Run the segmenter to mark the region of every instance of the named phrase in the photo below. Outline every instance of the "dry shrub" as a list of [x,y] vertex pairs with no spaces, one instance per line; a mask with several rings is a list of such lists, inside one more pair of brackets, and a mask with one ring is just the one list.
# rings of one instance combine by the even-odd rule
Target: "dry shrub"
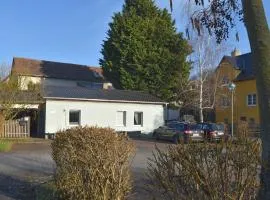
[[239,137],[243,139],[248,137],[249,135],[249,126],[247,122],[245,121],[241,121],[237,126],[237,137]]
[[210,144],[211,143],[193,144],[182,144],[169,146],[165,152],[157,148],[152,159],[150,159],[148,169],[148,175],[152,192],[159,192],[163,199],[169,199],[174,200],[179,199],[226,200],[234,200],[255,199],[259,185],[260,157],[261,146],[259,141],[243,140],[239,141],[233,141]]
[[129,158],[133,155],[134,149],[134,145],[129,141],[125,135],[119,135],[109,128],[85,127],[81,128],[75,128],[58,132],[55,139],[52,144],[52,154],[53,158],[56,163],[55,183],[61,199],[77,199],[84,200],[88,199],[99,200],[121,200],[126,198],[126,196],[131,189],[130,165],[131,159]]

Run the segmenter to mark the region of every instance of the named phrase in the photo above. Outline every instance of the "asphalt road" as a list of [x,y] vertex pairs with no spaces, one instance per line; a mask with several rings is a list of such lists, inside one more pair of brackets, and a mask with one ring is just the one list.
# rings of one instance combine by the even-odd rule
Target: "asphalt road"
[[[40,184],[52,179],[54,171],[55,165],[51,157],[50,142],[44,141],[45,142],[33,144],[17,144],[10,153],[0,153],[0,200],[35,200],[35,187]],[[145,174],[147,170],[147,166],[148,158],[152,157],[152,152],[155,147],[155,143],[160,148],[164,149],[169,144],[165,143],[156,143],[155,141],[137,140],[133,140],[136,145],[136,154],[132,162],[132,171],[134,184],[134,188],[130,196],[129,200],[146,199],[150,199],[146,190],[147,180]]]

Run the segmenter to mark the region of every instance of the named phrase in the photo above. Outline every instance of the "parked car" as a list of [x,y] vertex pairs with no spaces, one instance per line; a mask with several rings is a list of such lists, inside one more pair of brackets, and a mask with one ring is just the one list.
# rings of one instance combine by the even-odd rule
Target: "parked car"
[[205,138],[203,138],[203,133],[201,132],[196,124],[183,123],[177,122],[172,122],[174,123],[169,123],[165,126],[162,126],[155,130],[153,134],[153,135],[158,141],[159,139],[170,140],[174,142],[174,143],[178,143],[182,141],[186,143],[189,141],[201,141]]
[[197,124],[199,128],[203,134],[204,135],[204,139],[211,141],[224,139],[225,137],[225,130],[224,125],[220,124],[212,123],[199,123]]

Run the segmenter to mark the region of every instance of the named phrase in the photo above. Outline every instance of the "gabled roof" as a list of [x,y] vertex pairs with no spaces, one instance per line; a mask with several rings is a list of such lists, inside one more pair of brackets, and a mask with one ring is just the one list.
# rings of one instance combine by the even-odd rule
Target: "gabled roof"
[[84,81],[95,82],[104,82],[104,78],[102,73],[102,69],[98,67],[90,67],[85,65],[81,65],[66,63],[48,61],[42,60],[38,60],[23,58],[17,58],[13,58],[12,71],[13,74],[22,75],[34,76],[41,77],[52,78],[72,80]]
[[224,56],[221,62],[227,61],[228,62],[236,69],[241,71],[239,75],[235,78],[235,81],[250,80],[255,78],[255,75],[254,70],[252,64],[252,54],[250,53],[246,53],[248,54],[244,54],[237,56]]
[[139,91],[119,90],[114,89],[112,90],[96,89],[92,89],[76,86],[78,87],[62,87],[48,86],[44,88],[44,98],[46,99],[50,99],[73,100],[97,101],[122,102],[130,102],[137,103],[135,102],[142,103],[165,104],[165,102],[158,98],[154,96],[144,92]]

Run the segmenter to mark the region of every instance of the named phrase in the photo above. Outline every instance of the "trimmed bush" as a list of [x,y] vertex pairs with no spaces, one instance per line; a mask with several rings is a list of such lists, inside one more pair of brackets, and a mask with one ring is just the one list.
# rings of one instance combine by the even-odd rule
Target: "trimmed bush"
[[127,138],[127,136],[118,134],[113,130],[108,128],[86,127],[81,128],[75,128],[58,132],[55,139],[52,143],[52,155],[56,165],[55,184],[61,199],[100,200],[124,200],[131,189],[130,167],[131,159],[130,159],[134,152],[134,146]]
[[182,144],[169,146],[165,152],[157,148],[152,159],[150,160],[148,169],[149,169],[148,175],[151,189],[154,195],[157,191],[162,197],[162,199],[171,199],[169,200],[184,199],[235,200],[255,199],[260,185],[259,178],[261,159],[260,160],[261,146],[260,141],[254,140],[246,140],[233,141],[210,144],[211,143],[193,144]]

